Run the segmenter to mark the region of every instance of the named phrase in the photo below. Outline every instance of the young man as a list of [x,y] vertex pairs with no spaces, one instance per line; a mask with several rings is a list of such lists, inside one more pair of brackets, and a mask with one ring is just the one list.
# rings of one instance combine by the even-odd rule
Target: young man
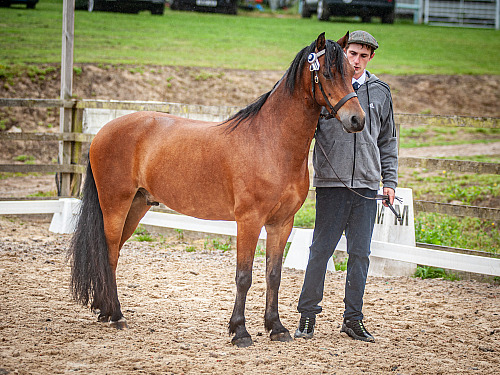
[[297,309],[301,315],[299,326],[295,334],[295,338],[312,338],[315,326],[315,316],[323,310],[318,304],[322,301],[327,263],[344,231],[346,236],[348,257],[344,304],[345,302],[344,318],[341,330],[354,339],[373,342],[374,338],[364,326],[362,309],[364,292],[369,265],[370,244],[376,215],[377,204],[375,200],[366,198],[374,198],[382,180],[384,194],[388,195],[393,204],[397,182],[397,138],[393,117],[392,100],[389,86],[366,70],[366,66],[374,57],[378,44],[374,37],[365,31],[354,31],[349,37],[346,52],[348,60],[355,70],[353,85],[365,114],[365,126],[362,132],[349,134],[343,131],[340,122],[335,118],[327,120],[321,119],[318,123],[313,159],[314,175],[313,183],[316,188],[316,221],[307,269]]

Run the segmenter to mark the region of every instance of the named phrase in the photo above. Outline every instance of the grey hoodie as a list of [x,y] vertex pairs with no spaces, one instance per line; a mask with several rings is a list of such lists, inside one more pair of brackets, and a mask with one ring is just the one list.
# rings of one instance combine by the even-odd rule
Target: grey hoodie
[[[381,179],[384,187],[396,188],[397,184],[398,154],[397,138],[393,115],[392,100],[389,86],[374,75],[366,71],[367,78],[364,84],[360,86],[357,93],[360,104],[366,115],[364,130],[358,133],[346,133],[343,129],[341,123],[335,118],[327,120],[320,118],[316,132],[316,142],[313,155],[314,176],[312,184],[316,187],[345,187],[339,178],[350,188],[368,188],[374,190],[379,190]],[[322,145],[334,170],[333,171],[318,143]]]

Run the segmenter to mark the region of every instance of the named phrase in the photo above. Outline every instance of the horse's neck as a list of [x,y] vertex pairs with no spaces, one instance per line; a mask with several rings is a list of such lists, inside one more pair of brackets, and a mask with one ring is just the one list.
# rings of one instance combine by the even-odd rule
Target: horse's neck
[[268,130],[273,143],[282,143],[278,146],[292,151],[299,161],[308,155],[310,145],[313,138],[320,113],[321,107],[308,95],[304,95],[305,89],[297,84],[293,93],[290,95],[285,83],[285,79],[282,79],[278,86],[274,89],[264,106],[262,115],[272,116],[272,121],[266,122],[270,124],[266,130]]

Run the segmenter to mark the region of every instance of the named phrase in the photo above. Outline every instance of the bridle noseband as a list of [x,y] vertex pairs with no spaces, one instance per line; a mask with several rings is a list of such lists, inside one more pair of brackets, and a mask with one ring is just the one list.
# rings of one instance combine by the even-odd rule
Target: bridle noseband
[[320,64],[318,58],[324,54],[326,50],[324,49],[316,53],[309,54],[308,59],[308,63],[310,64],[311,78],[312,95],[315,100],[315,84],[318,84],[320,90],[330,110],[328,115],[319,115],[326,119],[330,119],[336,116],[339,109],[349,100],[358,96],[355,92],[350,93],[345,96],[334,106],[332,106],[326,94],[320,81],[318,76],[318,72],[320,68]]

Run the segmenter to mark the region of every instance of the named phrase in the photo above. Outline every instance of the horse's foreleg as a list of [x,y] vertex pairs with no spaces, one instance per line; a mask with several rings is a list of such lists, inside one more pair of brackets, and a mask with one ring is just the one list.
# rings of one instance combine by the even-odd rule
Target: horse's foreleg
[[260,232],[260,228],[254,228],[250,230],[247,226],[238,223],[237,252],[237,265],[235,281],[237,289],[235,302],[232,315],[229,324],[229,333],[235,335],[232,339],[232,344],[241,347],[247,347],[253,344],[252,339],[245,326],[245,307],[247,294],[252,282],[252,269],[255,251]]
[[267,236],[266,251],[266,273],[267,289],[266,294],[265,327],[267,331],[271,331],[270,335],[271,341],[292,341],[289,331],[283,326],[279,318],[278,307],[278,293],[281,281],[282,259],[285,246],[293,226],[293,218],[288,224],[282,225],[266,225]]

